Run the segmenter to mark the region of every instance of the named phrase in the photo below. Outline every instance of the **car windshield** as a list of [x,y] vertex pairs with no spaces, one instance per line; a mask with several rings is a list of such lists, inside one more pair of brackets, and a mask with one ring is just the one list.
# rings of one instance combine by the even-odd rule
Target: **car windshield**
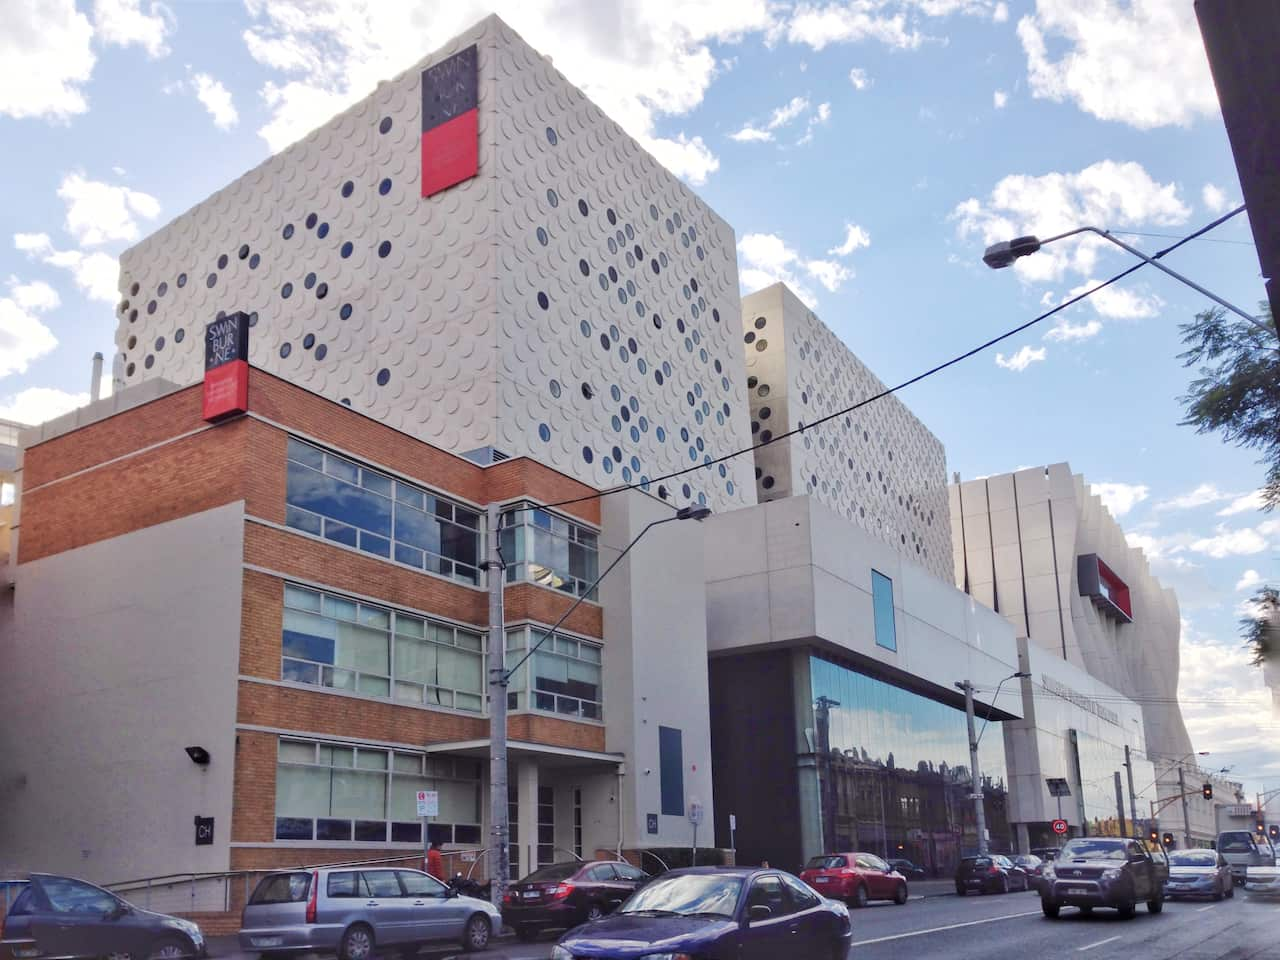
[[547,866],[526,876],[520,881],[521,883],[555,881],[560,881],[570,878],[582,867],[582,863],[564,863]]
[[1218,864],[1216,854],[1210,851],[1188,851],[1170,852],[1169,857],[1170,865],[1181,866],[1214,867]]
[[961,865],[963,868],[974,869],[983,869],[992,865],[992,861],[988,858],[975,857],[963,858]]
[[305,872],[278,874],[266,877],[259,883],[250,900],[251,905],[279,904],[305,901],[309,894],[311,875]]
[[734,876],[693,874],[658,878],[629,898],[617,912],[626,914],[687,915],[710,914],[726,917],[734,916],[742,884],[742,878]]
[[806,865],[806,869],[813,870],[838,869],[845,866],[845,860],[843,856],[831,855],[826,856],[816,856],[810,859]]
[[1067,843],[1062,849],[1059,859],[1066,860],[1080,859],[1101,860],[1114,860],[1123,861],[1127,859],[1125,845],[1121,843],[1081,839],[1075,839]]
[[1225,833],[1219,837],[1218,849],[1224,853],[1251,853],[1254,849],[1254,843],[1251,836],[1245,832]]

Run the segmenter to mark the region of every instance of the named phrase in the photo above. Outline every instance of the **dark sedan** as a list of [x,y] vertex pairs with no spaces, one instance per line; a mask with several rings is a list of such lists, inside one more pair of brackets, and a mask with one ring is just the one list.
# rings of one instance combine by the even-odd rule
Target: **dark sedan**
[[1029,886],[1038,892],[1040,887],[1042,873],[1045,862],[1039,857],[1033,854],[1022,854],[1011,857],[1014,864],[1023,869],[1027,876]]
[[1233,897],[1235,884],[1232,875],[1231,864],[1218,851],[1203,849],[1187,849],[1168,852],[1169,875],[1164,888],[1166,898],[1175,899],[1186,897],[1205,897],[1220,901],[1226,897]]
[[631,897],[611,916],[566,933],[552,952],[552,960],[632,960],[639,957],[696,957],[700,960],[777,960],[790,957],[818,960],[845,960],[852,938],[849,910],[843,903],[821,897],[795,877],[783,871],[728,867],[702,867],[677,870],[661,875]]
[[1014,890],[1027,891],[1030,887],[1027,872],[1003,855],[966,856],[960,861],[955,878],[956,895],[963,896],[969,893],[1007,893]]
[[105,956],[126,956],[140,960],[173,960],[205,956],[205,943],[199,928],[192,922],[139,909],[109,892],[84,881],[45,874],[31,874],[29,885],[18,895],[4,920],[0,943],[0,960],[16,960],[29,957],[90,958]]
[[625,862],[603,861],[576,861],[551,865],[535,871],[509,887],[502,906],[503,921],[524,941],[534,940],[543,930],[571,928],[588,921],[597,920],[611,912],[649,878],[646,873]]
[[909,860],[903,859],[890,859],[887,861],[890,866],[909,881],[921,881],[927,879],[926,871],[921,867]]

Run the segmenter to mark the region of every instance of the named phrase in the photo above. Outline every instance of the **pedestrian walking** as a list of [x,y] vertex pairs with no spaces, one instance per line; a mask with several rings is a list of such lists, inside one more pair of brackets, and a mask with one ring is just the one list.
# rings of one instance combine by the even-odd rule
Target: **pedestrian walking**
[[446,882],[446,878],[445,874],[441,849],[441,842],[432,840],[426,858],[426,872],[433,877],[442,882]]

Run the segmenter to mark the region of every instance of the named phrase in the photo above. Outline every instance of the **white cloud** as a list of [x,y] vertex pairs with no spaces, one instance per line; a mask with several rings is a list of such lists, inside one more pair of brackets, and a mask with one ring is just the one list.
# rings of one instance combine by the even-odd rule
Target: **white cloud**
[[1156,504],[1155,509],[1159,511],[1192,509],[1234,498],[1236,494],[1228,493],[1221,490],[1213,483],[1202,483],[1190,492]]
[[1235,591],[1242,591],[1251,589],[1262,584],[1264,580],[1259,573],[1253,569],[1246,569],[1235,586]]
[[31,387],[0,400],[0,419],[7,419],[30,425],[35,425],[62,415],[88,403],[89,396],[88,392],[73,394],[55,388]]
[[1206,183],[1202,189],[1202,204],[1210,213],[1217,214],[1225,212],[1233,204],[1229,200],[1224,190],[1211,183]]
[[88,107],[82,88],[89,80],[96,60],[90,45],[93,31],[87,17],[77,11],[73,0],[20,0],[3,4],[3,27],[0,31],[0,114],[16,118],[44,118],[64,121],[74,115],[84,113]]
[[[1084,301],[1100,316],[1112,319],[1140,319],[1156,316],[1164,306],[1164,301],[1156,294],[1145,294],[1113,284],[1102,288],[1089,295]],[[1100,281],[1092,278],[1069,291],[1064,300],[1070,299],[1099,285]]]
[[859,2],[843,6],[832,3],[820,8],[805,4],[798,7],[786,27],[786,35],[789,42],[808,45],[815,50],[821,50],[830,44],[859,42],[865,40],[876,40],[894,49],[916,49],[924,42],[925,37],[908,24],[908,18],[902,11],[890,14],[884,13],[884,5]]
[[55,336],[35,315],[35,308],[24,308],[12,297],[0,297],[0,378],[16,373],[25,373],[30,363],[53,350],[58,342]]
[[116,258],[101,252],[87,254],[79,250],[56,250],[47,234],[14,234],[15,248],[31,257],[44,263],[70,271],[78,287],[91,299],[114,304],[118,298],[118,285],[119,267]]
[[10,278],[10,286],[12,299],[24,310],[42,312],[57,308],[60,304],[60,297],[52,287],[43,281],[36,281],[26,284],[19,283],[15,278]]
[[1008,102],[1008,93],[1001,90],[995,90],[993,93],[993,104],[996,109],[1001,109],[1005,108]]
[[1192,4],[1166,0],[1037,0],[1035,12],[1019,20],[1017,31],[1027,58],[1029,84],[1034,97],[1074,103],[1082,110],[1101,119],[1122,122],[1143,130],[1168,125],[1189,126],[1198,116],[1217,114],[1219,107]]
[[[662,162],[696,185],[717,168],[717,159],[701,138],[656,133],[659,117],[682,117],[700,104],[722,61],[712,54],[711,45],[736,43],[749,33],[764,33],[776,24],[769,0],[691,0],[677,4],[623,4],[621,0],[584,4],[570,17],[561,0],[461,0],[427,9],[413,0],[246,0],[249,23],[243,34],[250,56],[276,74],[259,91],[271,117],[258,132],[272,151],[280,150],[373,90],[377,83],[418,62],[424,54],[494,11],[536,49],[553,58],[556,67]],[[618,43],[620,30],[625,31],[626,43]]]
[[851,223],[845,223],[845,238],[838,246],[828,249],[827,254],[842,257],[848,256],[858,249],[869,246],[871,242],[870,234],[862,227]]
[[1090,339],[1100,333],[1103,325],[1097,320],[1091,320],[1083,324],[1073,324],[1067,320],[1062,320],[1044,335],[1045,340],[1060,342],[1072,342]]
[[1233,516],[1245,512],[1262,509],[1264,501],[1262,491],[1258,490],[1248,494],[1237,497],[1226,507],[1219,511],[1217,515],[1223,517]]
[[752,127],[749,123],[740,130],[729,135],[730,139],[740,142],[768,142],[774,139],[773,134],[766,130],[762,130]]
[[124,187],[86,179],[81,173],[73,173],[64,177],[57,194],[65,201],[67,209],[65,227],[83,246],[92,246],[115,240],[134,241],[141,235],[134,215],[153,220],[160,212],[159,202],[150,195]]
[[1033,363],[1043,361],[1046,356],[1046,348],[1033,348],[1029,345],[1024,345],[1015,353],[1007,358],[1004,353],[997,353],[995,359],[996,364],[1002,368],[1018,372],[1022,372]]
[[867,89],[871,83],[866,70],[862,68],[854,67],[849,71],[849,79],[855,90],[861,91]]
[[816,127],[826,124],[830,118],[831,110],[829,102],[822,102],[816,109],[813,114],[809,117],[805,134],[797,141],[797,145],[807,144],[813,140]]
[[773,130],[788,124],[807,111],[810,105],[808,99],[800,96],[796,96],[786,104],[774,110],[767,125],[768,129]]
[[174,16],[168,8],[155,0],[148,5],[147,12],[143,12],[140,0],[94,0],[94,15],[97,37],[102,43],[124,47],[135,45],[142,47],[150,58],[162,57],[170,52],[164,40],[175,28]]
[[992,12],[992,20],[998,23],[1002,23],[1007,21],[1009,17],[1009,10],[1007,4],[1003,2],[997,2]]
[[208,111],[219,129],[228,130],[238,122],[239,117],[230,93],[220,81],[205,73],[195,73],[192,78],[196,91],[196,96]]
[[790,247],[778,235],[753,233],[744,235],[738,244],[741,261],[740,283],[744,292],[753,292],[778,282],[785,282],[798,297],[812,307],[817,304],[817,300],[808,284],[808,280],[815,280],[831,293],[837,291],[844,282],[853,276],[853,272],[835,261],[806,258]]
[[1191,543],[1189,547],[1193,552],[1202,553],[1219,560],[1229,556],[1245,556],[1260,553],[1268,549],[1268,541],[1256,530],[1248,528],[1230,530],[1220,526],[1214,536],[1201,538]]
[[[999,181],[985,200],[972,197],[957,205],[951,215],[961,239],[979,238],[987,244],[1027,234],[1049,236],[1081,226],[1104,226],[1112,224],[1170,226],[1184,223],[1192,212],[1179,196],[1176,183],[1158,184],[1139,163],[1102,160],[1074,173],[1052,172],[1041,176],[1009,175]],[[1097,235],[1086,234],[1055,242],[1035,254],[1019,259],[1013,267],[1024,280],[1046,282],[1061,280],[1068,271],[1087,278],[1093,274],[1101,250],[1113,247]],[[1111,302],[1114,309],[1134,308],[1113,294]]]
[[1091,491],[1101,499],[1103,505],[1117,518],[1127,514],[1139,503],[1149,498],[1149,487],[1141,484],[1130,484],[1118,482],[1091,483]]

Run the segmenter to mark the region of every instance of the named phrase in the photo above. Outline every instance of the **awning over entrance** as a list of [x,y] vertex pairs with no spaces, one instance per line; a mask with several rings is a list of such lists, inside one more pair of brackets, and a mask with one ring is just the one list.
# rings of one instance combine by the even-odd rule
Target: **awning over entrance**
[[[542,767],[578,767],[595,764],[615,766],[624,762],[625,756],[620,753],[590,751],[532,742],[509,740],[507,746],[509,760],[534,760]],[[490,749],[490,738],[447,742],[426,745],[427,754],[446,754],[484,759],[488,757]]]

